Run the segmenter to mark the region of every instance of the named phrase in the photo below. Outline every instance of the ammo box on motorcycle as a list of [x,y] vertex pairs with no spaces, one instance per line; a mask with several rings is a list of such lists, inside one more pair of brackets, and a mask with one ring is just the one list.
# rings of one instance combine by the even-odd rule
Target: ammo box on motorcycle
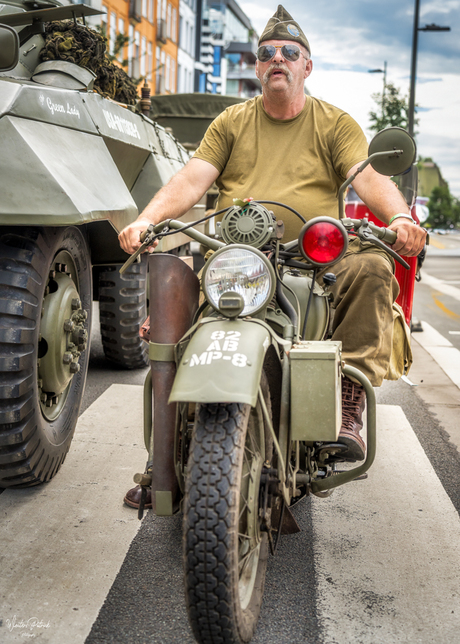
[[342,413],[341,406],[341,342],[331,341],[303,341],[293,346],[290,352],[290,372],[292,385],[291,390],[291,440],[336,442],[340,430]]

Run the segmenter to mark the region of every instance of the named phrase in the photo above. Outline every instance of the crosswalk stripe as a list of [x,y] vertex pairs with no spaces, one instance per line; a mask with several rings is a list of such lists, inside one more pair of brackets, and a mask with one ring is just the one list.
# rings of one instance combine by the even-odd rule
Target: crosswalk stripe
[[460,619],[458,590],[460,586],[460,519],[400,407],[378,405],[378,456],[365,482],[355,482],[338,490],[327,500],[314,499],[312,503],[316,575],[318,582],[317,603],[323,642],[388,644],[436,641],[451,644],[458,642]]
[[0,497],[2,559],[1,568],[3,598],[0,615],[3,621],[0,638],[3,644],[22,641],[27,635],[47,644],[83,643],[117,574],[132,540],[140,527],[136,512],[123,505],[122,500],[127,488],[132,485],[132,474],[144,466],[146,454],[142,441],[142,386],[112,385],[80,417],[69,454],[57,477],[43,486],[21,490],[6,490]]

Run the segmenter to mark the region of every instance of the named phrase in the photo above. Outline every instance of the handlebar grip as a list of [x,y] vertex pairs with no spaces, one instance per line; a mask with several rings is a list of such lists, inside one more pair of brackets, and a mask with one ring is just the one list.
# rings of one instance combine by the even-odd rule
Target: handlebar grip
[[140,238],[141,243],[144,243],[146,239],[147,236],[154,232],[154,228],[153,224],[150,224],[147,228],[147,229],[140,233],[139,240]]
[[384,233],[381,238],[382,240],[383,241],[391,245],[396,241],[397,237],[397,233],[394,231],[387,228],[383,228]]

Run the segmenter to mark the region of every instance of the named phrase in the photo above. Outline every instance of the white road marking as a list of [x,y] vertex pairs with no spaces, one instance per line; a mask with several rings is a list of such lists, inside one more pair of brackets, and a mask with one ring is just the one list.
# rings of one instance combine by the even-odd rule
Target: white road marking
[[422,269],[421,272],[422,281],[421,283],[429,286],[436,290],[457,300],[460,301],[460,289],[437,278],[432,276]]
[[451,342],[425,321],[422,321],[423,331],[416,334],[416,340],[435,360],[456,386],[460,388],[460,351],[453,346]]
[[401,379],[409,385],[412,386],[418,386],[418,385],[412,382],[408,377],[409,376],[404,375],[400,377],[402,378]]
[[439,642],[453,644],[459,641],[460,621],[459,599],[460,577],[460,519],[400,407],[378,405],[378,440],[377,456],[367,481],[357,481],[337,490],[328,500],[313,499],[313,516],[316,575],[318,587],[317,603],[323,641],[332,644],[407,644]]
[[[81,643],[85,641],[128,550],[130,544],[140,526],[136,511],[123,505],[123,496],[132,483],[132,475],[144,467],[146,456],[142,434],[143,386],[113,385],[92,404],[80,418],[68,456],[56,478],[45,485],[22,490],[7,490],[0,495],[0,513],[2,517],[0,531],[3,559],[1,565],[2,584],[0,617],[3,621],[1,632],[1,643],[23,642],[25,637],[33,637],[35,641],[48,644]],[[34,617],[50,627],[14,628],[11,632],[7,624],[26,622]]]

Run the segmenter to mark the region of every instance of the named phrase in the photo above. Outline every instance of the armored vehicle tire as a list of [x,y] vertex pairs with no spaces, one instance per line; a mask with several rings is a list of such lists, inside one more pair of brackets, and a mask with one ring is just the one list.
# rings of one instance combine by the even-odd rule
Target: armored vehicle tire
[[184,551],[186,598],[189,618],[196,640],[202,644],[216,644],[220,642],[239,644],[250,640],[255,630],[261,606],[268,554],[267,533],[260,530],[259,506],[259,492],[262,467],[266,459],[270,459],[272,450],[267,439],[260,405],[253,409],[248,404],[202,404],[198,409],[189,456],[185,495],[184,518]]
[[140,328],[147,316],[147,298],[146,294],[147,272],[147,256],[143,255],[141,262],[132,264],[122,276],[119,271],[121,265],[106,266],[99,276],[99,298],[100,324],[103,348],[106,358],[120,366],[130,369],[142,368],[148,366],[148,344],[140,338],[139,333]]
[[84,234],[76,227],[48,228],[15,227],[2,229],[0,235],[0,487],[27,487],[50,480],[58,471],[69,449],[74,432],[85,384],[89,357],[88,337],[92,298],[92,281],[89,249]]

